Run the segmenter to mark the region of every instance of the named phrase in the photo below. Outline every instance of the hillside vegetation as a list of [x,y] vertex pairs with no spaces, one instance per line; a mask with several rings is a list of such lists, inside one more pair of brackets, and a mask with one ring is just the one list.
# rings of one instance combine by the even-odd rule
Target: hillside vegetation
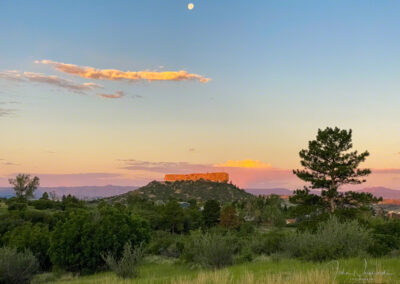
[[117,196],[106,199],[117,202],[124,202],[130,196],[134,195],[143,197],[152,200],[157,201],[157,200],[166,202],[172,199],[175,199],[183,201],[195,200],[199,201],[216,200],[223,202],[229,202],[251,198],[254,196],[230,183],[223,183],[201,180],[197,181],[186,181],[162,182],[154,181],[145,186],[133,191]]

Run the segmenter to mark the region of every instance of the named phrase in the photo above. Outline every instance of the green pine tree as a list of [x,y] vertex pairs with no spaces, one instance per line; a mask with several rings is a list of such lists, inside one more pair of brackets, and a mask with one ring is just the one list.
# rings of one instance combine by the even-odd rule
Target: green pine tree
[[[336,127],[332,128],[328,127],[323,130],[319,129],[316,139],[309,142],[308,149],[301,150],[299,154],[303,168],[295,170],[292,172],[302,180],[311,183],[311,189],[321,189],[321,200],[322,204],[329,208],[329,212],[333,213],[337,207],[350,206],[360,206],[380,201],[370,194],[364,193],[350,192],[342,193],[337,190],[343,185],[354,184],[360,184],[366,181],[364,178],[371,173],[371,169],[359,169],[359,165],[369,156],[369,152],[365,151],[361,153],[357,151],[349,151],[353,148],[352,139],[352,130],[342,130]],[[305,190],[297,190],[291,200],[301,204],[304,198],[311,200],[308,196],[310,192],[306,186]]]

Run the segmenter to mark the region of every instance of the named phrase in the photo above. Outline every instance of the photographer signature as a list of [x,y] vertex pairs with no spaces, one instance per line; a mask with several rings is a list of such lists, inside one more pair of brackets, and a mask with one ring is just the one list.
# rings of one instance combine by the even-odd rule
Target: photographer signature
[[375,271],[368,271],[368,264],[366,259],[364,259],[364,268],[362,272],[359,272],[355,270],[352,271],[354,272],[346,271],[344,269],[340,267],[339,261],[335,261],[336,267],[334,271],[333,284],[338,276],[341,275],[351,276],[350,281],[374,281],[376,276],[389,276],[394,275],[385,270],[380,270],[376,269]]

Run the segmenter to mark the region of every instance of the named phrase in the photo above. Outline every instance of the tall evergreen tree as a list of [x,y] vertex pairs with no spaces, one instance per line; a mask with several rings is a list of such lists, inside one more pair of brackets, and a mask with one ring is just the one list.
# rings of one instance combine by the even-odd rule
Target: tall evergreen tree
[[219,223],[219,222],[221,207],[219,202],[215,200],[207,200],[204,206],[203,212],[203,221],[205,226],[209,228]]
[[[328,127],[323,130],[319,129],[316,139],[309,142],[308,149],[301,150],[299,154],[303,168],[292,171],[295,175],[304,181],[311,183],[311,189],[321,189],[321,200],[332,214],[338,206],[361,206],[379,201],[370,194],[364,193],[348,192],[344,193],[338,192],[339,187],[343,185],[354,184],[360,184],[367,181],[363,178],[371,173],[371,169],[359,169],[359,165],[370,155],[368,151],[360,153],[357,151],[349,151],[353,148],[352,139],[352,130],[342,130],[337,127],[333,128]],[[305,190],[297,190],[292,200],[300,202],[309,195],[309,191],[307,187]]]

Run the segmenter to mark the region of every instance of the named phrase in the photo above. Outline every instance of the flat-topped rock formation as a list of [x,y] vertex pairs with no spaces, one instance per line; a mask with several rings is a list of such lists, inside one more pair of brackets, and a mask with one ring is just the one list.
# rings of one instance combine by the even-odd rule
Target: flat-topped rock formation
[[197,181],[203,179],[201,180],[216,182],[228,182],[229,180],[229,174],[224,172],[217,172],[213,173],[202,173],[182,174],[166,174],[164,178],[164,181],[172,182],[179,181]]

